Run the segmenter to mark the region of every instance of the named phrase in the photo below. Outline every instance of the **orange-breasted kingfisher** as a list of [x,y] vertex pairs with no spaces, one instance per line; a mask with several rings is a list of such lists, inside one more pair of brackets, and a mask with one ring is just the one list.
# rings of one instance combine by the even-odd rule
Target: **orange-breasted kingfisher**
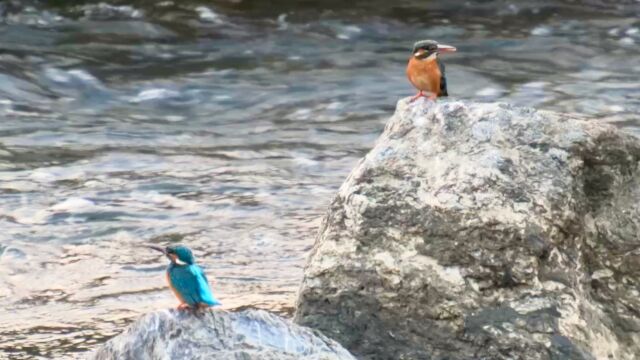
[[195,259],[193,253],[188,247],[181,245],[174,245],[163,248],[158,246],[150,245],[147,247],[161,252],[169,258],[170,263],[167,268],[166,275],[169,286],[180,302],[178,309],[191,309],[196,310],[222,304],[213,296],[207,278],[203,270],[195,263]]
[[[412,102],[422,96],[434,101],[435,97],[448,96],[447,85],[445,74],[445,67],[438,57],[439,53],[455,52],[456,48],[452,46],[440,44],[432,40],[423,40],[415,43],[413,48],[413,52],[406,69],[407,76],[412,85],[420,92],[410,100]],[[424,92],[429,93],[426,96]]]

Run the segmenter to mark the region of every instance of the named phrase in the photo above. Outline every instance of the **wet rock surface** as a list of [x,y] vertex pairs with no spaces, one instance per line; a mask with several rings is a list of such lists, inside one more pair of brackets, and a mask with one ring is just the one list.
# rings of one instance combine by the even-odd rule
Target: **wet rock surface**
[[411,104],[404,98],[376,144],[345,181],[328,210],[305,271],[305,276],[299,295],[296,322],[321,330],[363,359],[521,359],[540,360],[563,359],[634,359],[640,352],[640,266],[640,190],[637,167],[640,154],[639,140],[608,125],[559,114],[495,104],[417,101]]
[[352,356],[337,343],[312,330],[293,324],[269,312],[258,310],[248,310],[237,312],[213,311],[197,316],[187,312],[170,310],[151,313],[144,316],[132,325],[123,333],[107,342],[90,357],[95,360],[118,359],[154,360],[169,359],[214,359],[227,360],[276,359],[335,360],[345,359],[354,360]]

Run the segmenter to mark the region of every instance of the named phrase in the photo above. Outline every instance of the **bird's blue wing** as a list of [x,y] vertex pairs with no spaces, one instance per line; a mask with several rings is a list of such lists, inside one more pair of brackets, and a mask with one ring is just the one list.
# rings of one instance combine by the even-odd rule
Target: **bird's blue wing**
[[205,303],[211,306],[220,305],[222,304],[215,298],[210,289],[209,283],[205,273],[200,267],[196,265],[191,266],[193,269],[195,274],[198,279],[199,287],[199,296],[200,302]]
[[170,282],[175,291],[178,292],[184,302],[192,306],[196,305],[199,299],[198,295],[199,291],[199,284],[197,278],[187,266],[172,266],[168,271]]
[[222,304],[212,295],[206,276],[200,267],[196,265],[191,265],[187,266],[175,266],[168,270],[172,286],[178,292],[179,292],[185,302],[191,306],[197,305],[199,303],[203,303],[211,306],[220,305]]

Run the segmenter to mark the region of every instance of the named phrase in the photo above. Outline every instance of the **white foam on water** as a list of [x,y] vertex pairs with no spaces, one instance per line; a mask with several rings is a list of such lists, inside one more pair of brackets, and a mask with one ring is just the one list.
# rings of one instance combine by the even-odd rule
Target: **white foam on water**
[[134,103],[138,103],[148,101],[165,99],[179,96],[179,93],[176,91],[163,88],[154,88],[150,89],[143,90],[136,95],[136,96],[129,100],[130,102]]
[[204,6],[200,6],[195,9],[199,16],[200,20],[207,22],[218,23],[223,23],[221,16],[209,8]]
[[57,204],[56,204],[49,208],[51,211],[58,212],[77,212],[81,210],[85,210],[91,208],[95,206],[94,202],[90,200],[78,197],[73,197],[65,200]]

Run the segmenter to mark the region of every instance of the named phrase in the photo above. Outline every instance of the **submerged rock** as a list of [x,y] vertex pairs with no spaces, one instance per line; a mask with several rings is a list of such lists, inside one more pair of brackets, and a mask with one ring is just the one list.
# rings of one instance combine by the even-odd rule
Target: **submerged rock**
[[498,104],[444,103],[419,100],[411,104],[404,98],[374,148],[353,170],[330,205],[306,268],[298,302],[296,322],[317,329],[340,342],[360,359],[525,359],[529,360],[574,359],[635,359],[640,352],[640,190],[638,172],[640,145],[638,139],[603,123]]
[[312,330],[293,324],[273,314],[259,310],[247,310],[239,312],[211,311],[197,316],[185,311],[168,310],[148,314],[134,323],[123,333],[110,340],[95,352],[91,358],[95,360],[118,359],[152,360],[173,359],[267,360],[294,359],[317,360],[355,360],[352,356],[337,343]]

